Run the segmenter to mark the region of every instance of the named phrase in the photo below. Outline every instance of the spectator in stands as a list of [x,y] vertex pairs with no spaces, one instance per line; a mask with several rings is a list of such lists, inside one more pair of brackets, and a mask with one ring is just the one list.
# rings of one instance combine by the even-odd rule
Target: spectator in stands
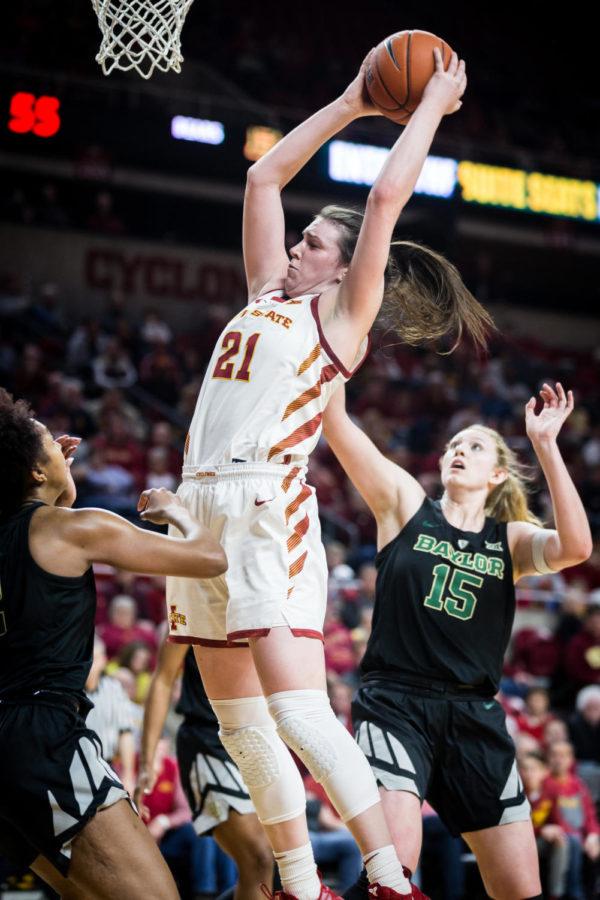
[[191,821],[191,812],[180,782],[178,766],[175,757],[169,753],[168,740],[160,739],[154,759],[154,784],[151,792],[143,795],[142,816],[178,882],[178,886],[189,894],[189,886],[182,885],[182,881],[188,874],[194,896],[204,896],[204,875],[200,842]]
[[180,476],[182,463],[182,448],[176,447],[176,441],[172,425],[168,422],[163,420],[154,423],[152,426],[149,441],[149,449],[156,447],[164,449],[167,454],[168,470],[178,477]]
[[155,308],[148,308],[145,313],[140,331],[141,337],[145,344],[151,347],[156,344],[168,345],[172,340],[173,335],[170,327],[160,316],[158,312]]
[[[144,629],[144,638],[132,641],[121,648],[117,658],[118,667],[131,671],[135,679],[135,692],[133,698],[134,702],[140,704],[144,703],[150,686],[151,674],[153,667],[153,655],[152,651],[156,649],[156,636],[153,631]],[[151,639],[153,644],[152,649],[148,646]]]
[[135,786],[135,746],[133,734],[133,720],[131,702],[119,681],[104,672],[107,662],[105,643],[97,635],[94,641],[93,662],[85,686],[87,696],[94,705],[86,719],[86,725],[97,733],[102,743],[104,758],[117,769],[125,787],[133,797]]
[[106,452],[99,448],[93,448],[88,461],[73,466],[73,476],[78,488],[78,498],[76,505],[91,505],[128,515],[134,514],[137,497],[133,475],[120,465],[107,463]]
[[354,661],[350,631],[339,618],[336,606],[328,601],[323,629],[326,671],[338,675],[350,674],[354,668]]
[[113,289],[109,294],[106,300],[105,308],[101,318],[101,326],[103,331],[108,335],[115,336],[119,325],[123,318],[129,317],[129,321],[133,323],[133,318],[129,312],[127,306],[127,301],[125,295],[121,290]]
[[[552,800],[543,794],[543,784],[548,775],[548,768],[542,757],[535,753],[529,753],[519,760],[519,770],[531,808],[531,813],[543,880],[546,884],[547,892],[551,898],[563,897],[565,891],[570,852],[570,842],[563,828],[553,822],[554,805]],[[578,853],[579,848],[575,845],[574,852]]]
[[527,733],[534,737],[540,744],[543,740],[544,730],[548,722],[555,717],[549,711],[549,696],[546,689],[539,687],[532,687],[527,692],[523,709],[516,717],[517,724],[520,731]]
[[576,711],[569,720],[569,732],[577,763],[577,772],[587,785],[596,805],[600,802],[600,685],[591,685],[578,692],[576,703]]
[[182,419],[187,422],[192,420],[202,382],[202,378],[196,378],[184,385],[180,392],[179,401],[176,406],[177,412]]
[[65,327],[59,288],[56,283],[48,281],[41,284],[39,288],[37,297],[29,309],[28,323],[45,343],[52,339],[62,338],[65,333]]
[[325,543],[325,550],[329,574],[330,578],[344,582],[353,579],[355,575],[354,570],[347,564],[348,550],[343,543],[333,540]]
[[100,628],[100,635],[105,644],[107,655],[110,660],[116,659],[124,647],[134,641],[141,641],[152,651],[156,651],[156,640],[152,627],[144,627],[137,622],[137,609],[135,601],[127,595],[118,595],[110,602],[109,613],[109,622]]
[[167,451],[162,447],[153,447],[149,449],[147,457],[148,469],[145,482],[145,489],[164,487],[173,492],[176,491],[179,479],[169,470],[169,461]]
[[142,359],[139,367],[140,383],[143,387],[161,401],[172,406],[176,405],[182,380],[180,366],[177,358],[167,343],[155,341],[153,347]]
[[27,197],[22,188],[17,187],[12,190],[8,199],[3,205],[2,212],[2,217],[8,221],[17,223],[23,225],[31,225],[35,222],[36,216],[36,211],[33,205]]
[[64,206],[60,201],[58,188],[53,182],[46,182],[42,187],[41,196],[36,215],[37,221],[40,225],[46,225],[59,228],[67,228],[70,224],[70,218]]
[[352,687],[345,681],[339,678],[328,676],[328,693],[332,708],[336,716],[349,731],[353,733],[351,717],[351,704],[353,692]]
[[562,742],[568,741],[569,737],[567,724],[561,719],[556,717],[549,720],[544,727],[542,746],[546,751],[550,748],[552,744]]
[[33,343],[27,343],[23,349],[20,364],[15,371],[13,381],[13,388],[15,396],[19,398],[26,398],[34,407],[39,404],[47,389],[47,371],[44,366],[43,354],[39,346]]
[[125,417],[118,412],[112,412],[106,416],[103,425],[103,433],[95,437],[93,441],[93,447],[103,451],[107,464],[120,466],[132,475],[137,486],[140,490],[143,484],[145,471],[145,458],[142,444],[135,438],[130,425]]
[[370,629],[368,630],[360,626],[358,626],[351,631],[352,650],[354,665],[352,672],[346,679],[354,690],[359,684],[358,670],[366,649],[367,642],[370,634]]
[[592,531],[597,537],[600,532],[600,465],[596,465],[586,471],[586,476],[581,486],[581,496],[589,517]]
[[578,761],[594,762],[600,765],[600,685],[590,685],[579,692],[576,702],[576,712],[569,721],[569,729],[576,757]]
[[127,430],[131,437],[138,441],[142,441],[146,438],[147,426],[141,414],[140,409],[127,400],[121,390],[116,387],[105,391],[98,400],[92,401],[88,404],[91,414],[95,418],[98,430],[104,432],[109,428],[113,414],[117,414],[125,421]]
[[115,388],[126,388],[132,386],[137,380],[137,372],[128,354],[116,338],[109,338],[103,351],[93,360],[92,369],[94,382],[98,387],[106,389]]
[[112,576],[108,585],[104,588],[103,593],[109,602],[116,594],[126,594],[135,599],[139,615],[141,619],[150,621],[157,625],[164,621],[166,616],[165,591],[165,580],[163,576],[142,576],[122,570],[117,570]]
[[359,569],[359,607],[373,607],[375,599],[375,591],[377,575],[377,570],[375,566],[372,562],[366,562],[361,565]]
[[45,415],[52,417],[59,413],[66,417],[65,433],[78,436],[84,439],[88,438],[95,433],[96,429],[93,418],[86,408],[81,381],[74,378],[63,378],[59,390],[59,398],[57,403],[45,409]]
[[589,684],[600,684],[600,605],[593,604],[588,610],[580,632],[570,639],[565,650],[564,667],[567,675],[577,690]]
[[543,783],[542,792],[543,797],[552,804],[552,820],[568,835],[573,835],[577,842],[571,842],[568,881],[568,893],[575,900],[585,900],[582,881],[582,864],[584,856],[594,863],[600,856],[600,827],[589,791],[581,779],[572,773],[575,759],[572,745],[565,741],[552,743],[548,752],[548,761],[550,773]]
[[133,723],[135,744],[139,747],[143,723],[144,708],[135,701],[136,696],[137,684],[135,676],[129,669],[117,666],[113,669],[110,662],[107,667],[111,669],[111,676],[120,683],[127,696],[131,702],[131,706]]
[[87,227],[91,230],[112,235],[124,234],[125,230],[125,226],[122,220],[114,211],[114,199],[111,193],[105,189],[96,194],[94,210],[87,220]]
[[67,342],[66,353],[66,367],[68,372],[83,377],[91,377],[92,372],[91,365],[92,360],[101,356],[106,348],[109,338],[102,330],[97,319],[89,317],[85,319],[72,332]]
[[515,746],[517,762],[518,763],[528,755],[531,754],[542,754],[542,748],[539,742],[529,734],[525,732],[517,732],[513,737],[513,739]]

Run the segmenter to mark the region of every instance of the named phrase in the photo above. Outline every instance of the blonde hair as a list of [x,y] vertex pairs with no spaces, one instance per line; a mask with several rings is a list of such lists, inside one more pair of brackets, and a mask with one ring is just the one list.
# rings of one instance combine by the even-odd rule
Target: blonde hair
[[480,429],[493,440],[495,446],[498,466],[507,472],[507,477],[503,482],[492,489],[486,498],[485,511],[486,515],[490,516],[501,522],[522,521],[543,527],[543,522],[529,509],[528,500],[529,489],[527,485],[533,481],[533,477],[528,471],[528,467],[519,461],[515,453],[507,444],[498,431],[487,426],[479,424],[475,424],[468,427]]

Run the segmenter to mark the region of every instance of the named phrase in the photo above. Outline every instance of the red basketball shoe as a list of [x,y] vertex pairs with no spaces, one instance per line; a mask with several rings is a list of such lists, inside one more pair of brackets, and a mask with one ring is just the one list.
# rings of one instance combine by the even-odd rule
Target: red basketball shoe
[[402,894],[395,890],[389,887],[380,885],[376,883],[369,886],[368,891],[369,898],[376,898],[376,900],[431,900],[415,885],[411,884],[411,894]]
[[[295,896],[282,891],[277,891],[273,894],[267,889],[265,885],[261,885],[261,890],[269,900],[296,900]],[[339,895],[334,894],[332,890],[327,886],[321,883],[321,889],[318,900],[343,900],[343,898]]]

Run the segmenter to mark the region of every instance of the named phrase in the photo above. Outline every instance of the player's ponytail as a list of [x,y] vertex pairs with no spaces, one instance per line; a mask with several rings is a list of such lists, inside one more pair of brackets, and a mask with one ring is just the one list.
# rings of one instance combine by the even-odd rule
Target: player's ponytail
[[24,501],[32,486],[32,471],[37,463],[45,460],[46,456],[44,452],[41,434],[35,425],[29,404],[22,400],[13,401],[12,396],[4,389],[0,387],[0,471],[2,475],[0,486],[0,518],[4,518],[17,511]]
[[529,509],[528,500],[528,483],[532,481],[532,477],[527,470],[497,431],[481,424],[474,427],[484,431],[493,439],[496,449],[498,465],[507,472],[507,478],[489,493],[486,501],[485,510],[486,514],[502,522],[523,521],[543,527],[541,520]]
[[457,347],[464,335],[468,335],[479,350],[486,350],[488,333],[495,329],[492,318],[466,287],[456,267],[441,254],[422,244],[409,241],[397,241],[392,243],[386,276],[382,316],[384,323],[406,343],[414,345],[448,336],[453,342],[449,353]]
[[[478,349],[485,349],[487,334],[495,329],[492,318],[466,287],[456,267],[441,254],[421,244],[409,241],[392,242],[385,278],[385,288],[380,321],[407,344],[416,345],[446,337],[451,337],[453,351],[465,334],[470,337]],[[332,222],[338,227],[340,255],[344,264],[350,264],[365,214],[355,209],[328,205],[320,211],[319,216]]]

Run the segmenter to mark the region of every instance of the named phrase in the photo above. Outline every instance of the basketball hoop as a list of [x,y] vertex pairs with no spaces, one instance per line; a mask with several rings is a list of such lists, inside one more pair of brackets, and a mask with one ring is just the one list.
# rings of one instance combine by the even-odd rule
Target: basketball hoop
[[96,58],[106,76],[115,69],[126,71],[134,69],[145,79],[150,78],[156,68],[164,72],[171,70],[180,73],[182,60],[180,36],[187,12],[193,0],[104,0],[92,0],[102,35],[102,42]]

